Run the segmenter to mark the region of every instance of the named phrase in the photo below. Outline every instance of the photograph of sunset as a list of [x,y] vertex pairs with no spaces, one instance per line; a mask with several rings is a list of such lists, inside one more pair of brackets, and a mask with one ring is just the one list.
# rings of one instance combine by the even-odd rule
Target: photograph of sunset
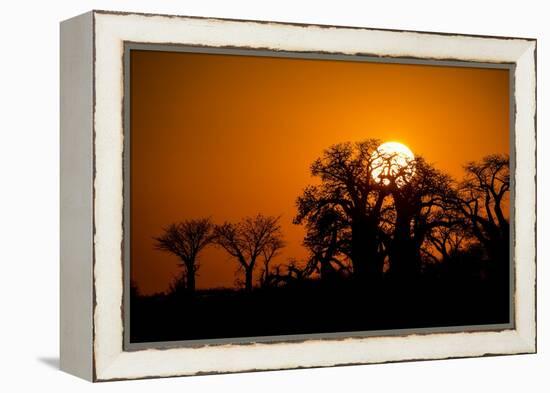
[[248,54],[216,54],[132,49],[129,53],[129,194],[129,215],[130,335],[130,343],[333,333],[509,324],[512,318],[510,287],[510,189],[510,118],[513,111],[509,68],[469,65],[435,65],[282,57]]

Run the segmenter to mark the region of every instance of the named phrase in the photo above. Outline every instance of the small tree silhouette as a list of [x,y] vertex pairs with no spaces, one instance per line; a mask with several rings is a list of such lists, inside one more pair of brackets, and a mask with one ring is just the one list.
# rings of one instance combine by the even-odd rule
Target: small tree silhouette
[[279,223],[279,217],[263,216],[261,213],[254,217],[248,217],[235,224],[226,222],[222,225],[216,226],[214,231],[215,237],[215,242],[239,262],[245,273],[245,291],[251,291],[253,287],[253,272],[258,258],[264,253],[271,259],[279,249],[283,247],[281,229]]
[[213,241],[213,225],[209,218],[203,218],[201,219],[187,220],[173,224],[164,229],[164,234],[159,237],[155,238],[156,243],[155,245],[158,250],[165,251],[172,253],[179,257],[183,268],[185,272],[185,281],[187,289],[191,293],[195,291],[195,276],[199,266],[197,258],[199,253],[209,244]]

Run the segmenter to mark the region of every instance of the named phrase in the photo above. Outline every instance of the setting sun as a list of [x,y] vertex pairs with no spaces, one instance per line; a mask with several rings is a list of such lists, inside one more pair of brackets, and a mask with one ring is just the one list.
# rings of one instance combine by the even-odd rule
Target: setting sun
[[[399,187],[400,186],[410,179],[414,174],[414,168],[412,167],[408,170],[403,170],[405,168],[409,166],[415,157],[412,151],[405,145],[401,143],[392,141],[381,144],[373,154],[372,167],[373,165],[372,176],[378,183],[383,179],[383,184],[388,185],[391,181],[386,177],[397,177],[395,181]],[[402,171],[402,174],[398,173]]]

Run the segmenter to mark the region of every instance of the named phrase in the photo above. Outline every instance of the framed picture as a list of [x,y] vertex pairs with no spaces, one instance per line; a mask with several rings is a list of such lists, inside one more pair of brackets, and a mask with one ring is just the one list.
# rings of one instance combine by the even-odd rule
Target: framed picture
[[511,354],[536,352],[536,159],[536,43],[534,39],[435,33],[94,11],[61,23],[61,369],[92,381],[96,381]]

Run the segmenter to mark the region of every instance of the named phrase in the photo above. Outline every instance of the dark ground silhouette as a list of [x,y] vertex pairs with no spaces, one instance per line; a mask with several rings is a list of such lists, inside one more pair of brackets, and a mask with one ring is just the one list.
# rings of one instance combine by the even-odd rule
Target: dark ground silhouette
[[332,283],[325,283],[318,279],[300,282],[277,288],[258,288],[251,292],[236,290],[199,290],[194,295],[174,293],[143,297],[133,296],[131,300],[131,342],[147,342],[301,334],[454,326],[509,323],[509,295],[506,276],[496,280],[482,279],[476,272],[450,266],[440,266],[432,269],[415,282],[404,282],[388,279],[368,288],[356,284],[350,279]]

